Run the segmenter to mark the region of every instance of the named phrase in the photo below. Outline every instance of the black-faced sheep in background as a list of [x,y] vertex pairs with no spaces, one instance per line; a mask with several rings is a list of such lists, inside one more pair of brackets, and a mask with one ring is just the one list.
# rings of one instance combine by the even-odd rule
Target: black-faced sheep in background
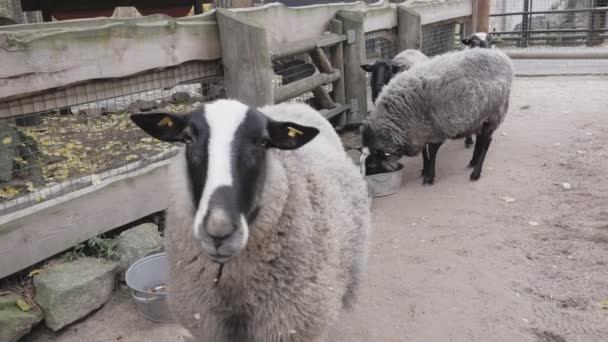
[[492,139],[492,134],[502,122],[507,112],[513,74],[512,62],[505,54],[496,49],[467,49],[438,56],[426,62],[415,65],[409,71],[398,74],[385,86],[377,100],[375,108],[363,124],[363,145],[369,148],[371,155],[367,158],[366,165],[367,169],[375,169],[396,170],[398,158],[404,155],[414,156],[421,152],[423,156],[423,184],[433,184],[435,176],[435,160],[438,149],[446,139],[458,139],[473,134],[477,135],[473,156],[469,164],[474,169],[470,177],[472,181],[480,178],[484,160]]

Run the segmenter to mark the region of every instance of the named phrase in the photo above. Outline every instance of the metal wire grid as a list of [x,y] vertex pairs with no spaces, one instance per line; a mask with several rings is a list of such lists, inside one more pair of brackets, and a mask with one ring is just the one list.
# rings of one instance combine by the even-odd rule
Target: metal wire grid
[[[129,118],[129,113],[157,110],[180,112],[199,106],[204,102],[224,97],[223,78],[219,75],[182,83],[172,87],[150,88],[156,82],[129,82],[131,86],[128,91],[123,80],[102,83],[111,88],[101,89],[82,85],[44,95],[45,102],[37,102],[41,95],[33,96],[10,102],[9,111],[26,113],[15,117],[0,119],[0,215],[16,211],[100,182],[107,178],[140,169],[151,164],[167,158],[175,153],[177,146],[161,142],[151,138],[133,124]],[[76,101],[77,97],[70,98],[70,106],[65,106],[59,96],[67,92],[78,93],[83,101]],[[193,74],[180,74],[190,69],[176,68],[172,71],[176,80],[190,80]],[[92,101],[86,99],[99,98],[100,89],[107,94],[112,92],[112,85],[116,94],[125,94]],[[47,109],[54,97],[56,104],[53,109]],[[3,115],[8,111],[5,103]],[[38,106],[46,110],[35,111]]]
[[[608,30],[607,14],[608,10],[592,12],[588,9],[608,7],[608,0],[493,0],[491,6],[491,15],[514,13],[509,15],[490,16],[490,31],[499,38],[499,46],[504,47],[558,47],[589,46],[600,46],[606,42]],[[562,11],[558,13],[527,14],[531,11]]]
[[428,57],[448,52],[460,47],[465,27],[464,23],[460,21],[447,21],[443,22],[435,23],[422,26],[422,46],[421,51]]
[[[319,73],[319,71],[309,54],[305,53],[274,60],[273,65],[274,74],[273,81],[273,87],[275,88],[292,83]],[[306,103],[314,107],[317,107],[314,100],[314,96],[312,92],[307,92],[299,96],[286,101],[289,103]],[[328,48],[323,50],[331,60],[331,49]],[[332,84],[323,86],[328,92],[332,92]]]

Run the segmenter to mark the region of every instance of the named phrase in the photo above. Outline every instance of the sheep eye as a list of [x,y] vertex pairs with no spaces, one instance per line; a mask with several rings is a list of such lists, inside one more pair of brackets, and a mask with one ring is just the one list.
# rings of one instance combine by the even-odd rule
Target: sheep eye
[[269,142],[268,138],[262,138],[258,140],[256,144],[258,147],[265,148],[267,147]]
[[390,157],[391,155],[391,153],[385,152],[384,153],[384,154],[386,157]]

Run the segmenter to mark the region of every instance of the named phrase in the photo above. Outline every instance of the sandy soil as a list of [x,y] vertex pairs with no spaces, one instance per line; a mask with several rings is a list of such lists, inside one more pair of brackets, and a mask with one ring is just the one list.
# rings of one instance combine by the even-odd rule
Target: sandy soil
[[[332,341],[394,341],[593,342],[608,341],[608,311],[601,308],[600,302],[608,298],[608,149],[608,77],[565,77],[518,78],[514,86],[510,114],[496,133],[481,180],[473,184],[468,181],[470,170],[465,168],[473,151],[464,149],[463,140],[451,142],[439,150],[436,182],[432,187],[423,187],[419,176],[420,158],[406,160],[403,189],[396,195],[377,199],[374,204],[375,223],[368,270],[360,304],[353,313],[346,314],[334,331]],[[183,340],[183,330],[172,324],[155,324],[138,317],[126,291],[119,291],[111,302],[90,317],[58,334],[39,329],[23,341],[95,342],[99,341],[170,342]],[[573,188],[567,191],[561,186],[566,181]]]

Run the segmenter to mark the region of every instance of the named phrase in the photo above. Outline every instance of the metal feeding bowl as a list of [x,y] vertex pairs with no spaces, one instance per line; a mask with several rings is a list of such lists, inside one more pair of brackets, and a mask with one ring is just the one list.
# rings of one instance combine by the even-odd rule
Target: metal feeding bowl
[[168,307],[166,292],[166,286],[168,278],[168,261],[166,253],[158,253],[143,258],[137,261],[130,266],[126,273],[125,278],[127,284],[132,291],[132,296],[136,303],[139,312],[146,318],[152,321],[159,322],[174,322],[170,311]]
[[402,182],[403,168],[403,164],[399,163],[397,169],[393,171],[368,175],[366,174],[365,163],[366,160],[369,155],[367,148],[363,148],[363,150],[360,161],[361,165],[361,171],[367,182],[369,191],[373,197],[380,197],[394,194],[399,191]]

